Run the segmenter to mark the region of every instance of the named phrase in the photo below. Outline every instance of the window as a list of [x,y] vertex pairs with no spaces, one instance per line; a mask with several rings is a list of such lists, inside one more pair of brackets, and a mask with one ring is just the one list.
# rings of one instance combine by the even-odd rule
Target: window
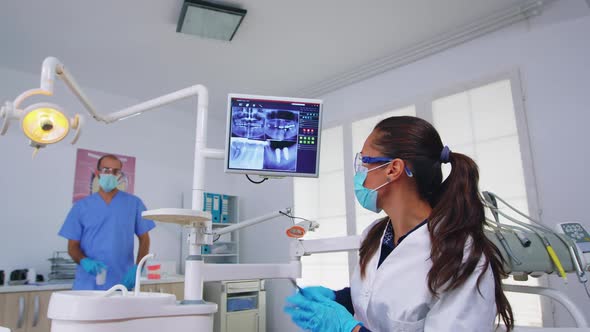
[[[321,156],[319,175],[318,179],[300,178],[294,178],[294,210],[296,215],[315,220],[320,223],[320,227],[314,232],[309,232],[304,239],[311,239],[343,236],[347,235],[345,194],[343,156],[343,127],[337,127],[322,130],[320,152]],[[340,253],[316,254],[302,258],[302,285],[320,285],[334,289],[340,289],[349,286],[348,259],[347,253]]]
[[[361,151],[365,140],[377,124],[377,123],[386,118],[393,116],[401,116],[405,115],[412,116],[416,116],[415,106],[414,105],[387,112],[380,115],[367,118],[353,122],[351,127],[352,133],[352,156]],[[363,208],[355,198],[354,202],[355,206],[356,228],[356,233],[360,235],[367,226],[377,219],[385,216],[384,212],[376,214]],[[351,164],[354,161],[350,160]]]
[[[504,80],[434,100],[432,104],[433,123],[441,136],[444,145],[448,145],[451,150],[468,155],[478,164],[480,172],[480,191],[492,191],[523,212],[528,213],[527,195],[524,174],[524,169],[510,81]],[[515,313],[515,320],[518,325],[535,326],[542,326],[541,301],[538,296],[515,293],[506,293]],[[526,285],[539,285],[538,279],[530,279]],[[450,170],[450,165],[443,165],[446,178]],[[507,214],[515,216],[517,215],[506,209]],[[505,283],[514,283],[510,277]],[[492,218],[487,208],[486,215]]]

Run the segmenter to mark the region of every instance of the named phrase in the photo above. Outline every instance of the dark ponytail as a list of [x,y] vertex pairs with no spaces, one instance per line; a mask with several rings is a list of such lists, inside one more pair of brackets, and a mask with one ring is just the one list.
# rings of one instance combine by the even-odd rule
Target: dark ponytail
[[[428,274],[428,288],[435,297],[441,292],[452,290],[461,286],[475,270],[482,256],[484,260],[484,267],[477,280],[478,286],[487,269],[491,267],[495,284],[495,300],[497,312],[509,331],[513,329],[514,321],[511,307],[501,287],[501,280],[506,274],[503,268],[503,259],[498,249],[484,235],[485,214],[478,187],[479,175],[477,166],[473,160],[465,155],[444,150],[439,134],[431,124],[421,118],[402,116],[404,117],[391,117],[381,121],[375,128],[376,138],[373,146],[389,158],[399,158],[405,161],[413,172],[420,197],[431,205],[432,211],[428,219],[428,225],[431,241],[431,255],[432,267]],[[368,231],[359,253],[360,257],[361,275],[364,277],[368,261],[376,252],[387,222],[384,218]],[[451,173],[442,183],[441,159],[451,164]],[[465,247],[469,250],[464,258]]]
[[[472,159],[465,155],[458,153],[450,153],[451,172],[440,188],[436,205],[433,208],[429,221],[432,247],[431,251],[432,267],[428,275],[428,288],[434,295],[439,291],[453,290],[463,284],[476,268],[483,254],[486,263],[478,279],[477,284],[490,266],[494,275],[495,289],[496,309],[503,322],[509,329],[513,329],[514,321],[511,307],[502,289],[501,280],[506,274],[503,269],[503,259],[498,249],[484,234],[483,227],[485,220],[484,208],[478,192],[478,167]],[[469,238],[469,250],[467,258],[463,257],[465,245]]]

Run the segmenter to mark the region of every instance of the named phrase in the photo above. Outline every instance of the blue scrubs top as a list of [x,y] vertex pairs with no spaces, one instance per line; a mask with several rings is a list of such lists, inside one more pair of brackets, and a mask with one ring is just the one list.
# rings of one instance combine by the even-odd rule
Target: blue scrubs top
[[142,235],[155,227],[155,223],[150,220],[143,219],[140,214],[147,209],[142,201],[134,195],[119,191],[108,205],[97,192],[77,202],[70,211],[60,231],[59,235],[71,240],[80,241],[80,247],[87,257],[104,263],[107,267],[107,275],[105,284],[96,286],[96,277],[89,274],[78,264],[76,274],[73,290],[103,290],[108,289],[114,285],[122,282],[124,276],[128,269],[134,265],[133,251],[134,247],[134,235]]

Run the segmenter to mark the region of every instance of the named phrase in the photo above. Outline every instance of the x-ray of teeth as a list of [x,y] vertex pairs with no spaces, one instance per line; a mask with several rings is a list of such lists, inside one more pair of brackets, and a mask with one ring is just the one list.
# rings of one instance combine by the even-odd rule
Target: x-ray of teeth
[[298,112],[278,110],[267,110],[266,119],[265,132],[267,136],[274,140],[295,140],[298,132]]
[[263,109],[242,107],[232,107],[232,136],[236,136],[241,137],[255,139],[264,139],[265,130],[266,114]]
[[296,152],[297,146],[296,142],[284,141],[270,141],[268,145],[264,149],[264,169],[274,169],[288,171],[295,171],[297,163]]
[[230,143],[229,168],[248,169],[262,169],[263,167],[265,148],[269,146],[269,143],[265,141],[261,141],[232,137]]

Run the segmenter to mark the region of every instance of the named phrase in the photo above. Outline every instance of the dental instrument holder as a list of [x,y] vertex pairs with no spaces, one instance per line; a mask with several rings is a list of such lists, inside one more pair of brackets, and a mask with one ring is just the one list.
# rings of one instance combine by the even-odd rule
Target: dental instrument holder
[[[523,247],[529,247],[531,243],[530,239],[523,233],[515,230],[515,234],[518,238],[521,243]],[[482,193],[485,199],[486,200],[496,209],[498,208],[496,197],[485,191]],[[498,210],[490,209],[491,212],[495,220],[498,225],[500,222]]]
[[[483,194],[484,201],[488,202],[488,207],[494,214],[497,224],[500,225],[497,215],[501,215],[507,219],[517,224],[519,229],[526,229],[526,233],[530,233],[530,237],[513,230],[507,233],[512,233],[511,236],[516,236],[523,246],[528,248],[526,244],[541,243],[545,248],[545,252],[541,255],[538,250],[528,249],[523,255],[528,260],[534,257],[530,254],[535,254],[542,257],[534,259],[535,263],[539,263],[545,255],[554,267],[552,271],[549,269],[539,269],[539,264],[533,264],[529,267],[529,262],[522,268],[513,269],[505,266],[507,272],[516,271],[528,274],[540,273],[538,272],[551,273],[554,271],[561,274],[572,272],[576,273],[580,282],[586,284],[587,278],[582,254],[575,245],[571,239],[564,235],[556,232],[532,218],[526,215],[495,194],[484,190]],[[533,223],[531,224],[526,224],[502,212],[497,206],[497,199],[513,211]],[[523,236],[531,242],[523,243]],[[503,251],[503,257],[510,257],[511,254],[505,255]],[[549,252],[549,245],[552,252]],[[558,266],[555,265],[557,259]],[[509,243],[507,247],[511,247]]]

